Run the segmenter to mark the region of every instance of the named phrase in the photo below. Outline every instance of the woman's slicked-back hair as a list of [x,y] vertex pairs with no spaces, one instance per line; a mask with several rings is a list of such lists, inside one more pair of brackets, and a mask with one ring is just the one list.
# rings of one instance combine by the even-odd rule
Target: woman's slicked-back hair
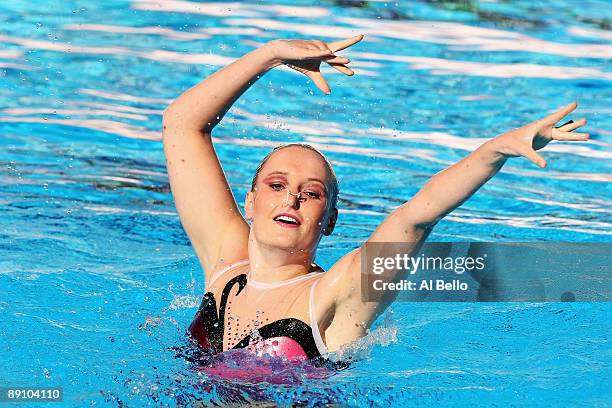
[[257,168],[251,184],[251,191],[255,190],[257,180],[260,173],[268,159],[277,151],[290,147],[298,147],[310,150],[318,154],[323,160],[325,164],[327,175],[326,187],[328,191],[328,209],[336,208],[339,191],[338,181],[336,175],[330,162],[319,150],[312,146],[304,143],[289,143],[291,144],[286,144],[275,147],[272,151],[267,154],[260,163]]

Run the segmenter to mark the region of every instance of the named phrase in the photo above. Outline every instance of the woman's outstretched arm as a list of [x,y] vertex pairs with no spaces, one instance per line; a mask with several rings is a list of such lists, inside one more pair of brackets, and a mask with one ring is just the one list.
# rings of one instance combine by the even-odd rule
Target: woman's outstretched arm
[[355,38],[328,44],[318,41],[301,41],[275,40],[253,51],[220,70],[179,96],[165,111],[163,117],[163,141],[169,178],[176,207],[183,225],[207,275],[220,263],[232,262],[247,256],[248,225],[241,215],[213,146],[211,136],[212,131],[232,105],[252,84],[268,70],[278,65],[285,64],[311,78],[319,88],[329,94],[329,88],[318,68],[323,60],[345,74],[351,75],[352,71],[344,65],[350,61],[341,57],[336,57],[333,53],[354,44],[362,38]]
[[[435,224],[442,218],[469,198],[484,184],[499,171],[508,158],[524,156],[540,167],[545,167],[546,162],[536,151],[544,147],[552,140],[567,141],[583,141],[588,139],[588,134],[571,132],[587,123],[585,119],[568,123],[558,128],[554,127],[556,123],[575,109],[577,105],[573,103],[542,119],[510,131],[488,141],[462,160],[432,177],[416,195],[389,215],[366,242],[397,243],[404,243],[401,248],[413,255],[420,247]],[[350,337],[358,337],[393,300],[397,293],[386,293],[381,302],[366,302],[362,300],[361,279],[361,253],[363,247],[352,252],[338,261],[323,278],[321,283],[317,288],[319,297],[329,305],[335,305],[336,315],[330,327],[330,335],[338,344],[351,341]],[[404,272],[398,271],[392,279],[399,279],[397,274]]]
[[536,151],[543,148],[552,140],[567,141],[583,141],[588,139],[588,135],[583,133],[569,133],[587,123],[585,119],[569,123],[559,128],[554,128],[555,124],[574,110],[577,105],[573,103],[544,118],[491,139],[462,160],[432,177],[414,197],[396,210],[380,227],[378,233],[373,235],[372,239],[385,241],[392,237],[399,241],[402,236],[385,224],[397,223],[409,231],[405,238],[409,238],[410,231],[432,228],[437,222],[469,198],[502,168],[508,158],[523,156],[542,168],[546,167],[546,162]]

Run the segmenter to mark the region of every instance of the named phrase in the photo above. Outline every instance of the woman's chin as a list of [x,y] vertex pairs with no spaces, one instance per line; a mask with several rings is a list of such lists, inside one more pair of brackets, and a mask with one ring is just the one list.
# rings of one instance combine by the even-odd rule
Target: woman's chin
[[295,237],[283,236],[279,234],[272,239],[268,236],[264,241],[259,241],[266,246],[272,248],[290,252],[294,253],[303,252],[306,250],[303,248],[303,244],[305,244]]
[[304,252],[308,250],[314,241],[305,237],[300,228],[291,229],[287,228],[283,228],[273,224],[271,228],[259,229],[255,231],[255,236],[259,244],[267,247],[282,250],[296,252]]
[[293,252],[294,251],[299,251],[298,244],[295,240],[283,239],[278,239],[270,242],[270,246],[276,248],[284,250]]

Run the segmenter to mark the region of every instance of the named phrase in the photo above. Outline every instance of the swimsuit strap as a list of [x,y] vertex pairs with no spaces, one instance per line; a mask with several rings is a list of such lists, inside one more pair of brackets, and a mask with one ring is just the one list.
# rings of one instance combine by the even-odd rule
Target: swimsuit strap
[[254,280],[250,276],[250,270],[247,275],[248,279],[247,284],[261,289],[271,289],[280,287],[310,279],[321,274],[323,272],[310,272],[304,275],[299,276],[285,280],[281,281],[271,282],[262,282]]
[[243,260],[237,261],[228,265],[220,271],[213,276],[211,277],[210,282],[211,283],[207,285],[210,289],[211,288],[213,284],[220,276],[229,271],[235,268],[241,266],[246,265],[250,262],[248,261],[250,260],[247,259]]
[[324,342],[320,333],[315,311],[314,292],[316,286],[321,279],[316,279],[314,283],[312,284],[310,292],[309,301],[310,327],[311,326],[312,333],[315,343],[320,354],[322,355],[328,352],[328,350]]

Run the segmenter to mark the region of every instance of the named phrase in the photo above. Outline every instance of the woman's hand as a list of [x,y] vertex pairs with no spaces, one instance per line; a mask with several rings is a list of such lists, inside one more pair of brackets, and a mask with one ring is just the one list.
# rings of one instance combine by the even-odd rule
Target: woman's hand
[[284,64],[297,71],[302,73],[310,78],[318,88],[326,94],[330,93],[330,88],[320,71],[320,66],[321,62],[325,62],[342,73],[350,76],[354,74],[352,70],[346,66],[351,61],[347,58],[336,56],[335,53],[351,46],[363,39],[363,35],[359,35],[348,39],[328,43],[318,40],[273,40],[267,44],[272,53],[274,66]]
[[518,129],[514,129],[495,138],[489,142],[496,152],[505,158],[523,156],[542,168],[546,167],[546,162],[544,158],[535,151],[544,148],[551,140],[568,141],[586,141],[590,136],[586,133],[571,132],[586,124],[586,119],[581,119],[575,122],[570,121],[559,127],[555,127],[555,124],[577,108],[577,103],[573,102],[557,111],[544,118],[528,124]]

